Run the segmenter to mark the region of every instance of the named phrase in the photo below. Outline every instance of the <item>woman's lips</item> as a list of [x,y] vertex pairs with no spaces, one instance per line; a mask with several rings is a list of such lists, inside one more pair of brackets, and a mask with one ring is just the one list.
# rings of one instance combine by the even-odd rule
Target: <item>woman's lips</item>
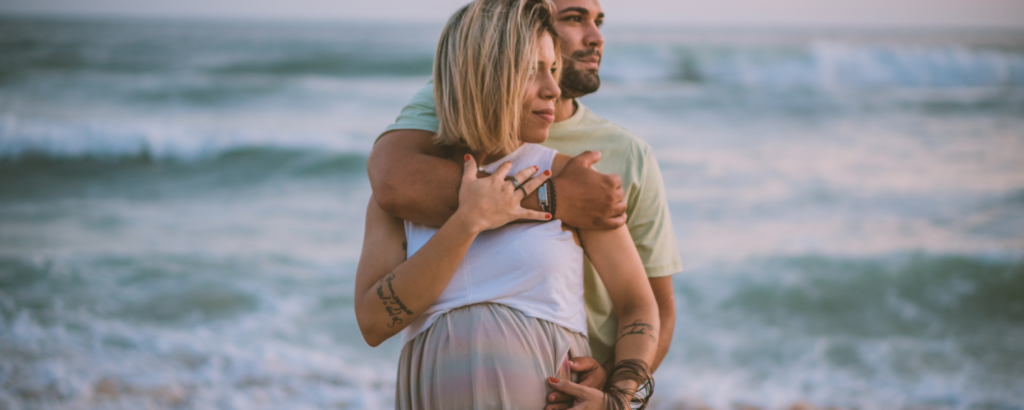
[[544,110],[531,111],[535,115],[536,115],[546,122],[553,123],[554,121],[554,109],[546,109]]

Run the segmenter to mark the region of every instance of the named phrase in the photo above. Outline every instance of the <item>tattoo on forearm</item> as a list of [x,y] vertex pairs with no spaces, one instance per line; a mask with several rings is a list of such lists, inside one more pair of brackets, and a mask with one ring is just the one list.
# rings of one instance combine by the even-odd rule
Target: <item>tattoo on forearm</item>
[[657,339],[654,335],[655,329],[652,325],[644,323],[639,319],[628,325],[623,326],[620,330],[620,334],[617,341],[622,339],[624,337],[631,335],[646,335],[655,343],[657,343]]
[[[394,278],[393,272],[380,281],[377,290],[377,294],[391,319],[391,323],[387,327],[394,327],[395,325],[404,323],[402,319],[398,316],[403,312],[411,316],[414,313],[408,309],[395,293],[391,282]],[[385,296],[384,285],[386,281],[388,291],[391,296]]]

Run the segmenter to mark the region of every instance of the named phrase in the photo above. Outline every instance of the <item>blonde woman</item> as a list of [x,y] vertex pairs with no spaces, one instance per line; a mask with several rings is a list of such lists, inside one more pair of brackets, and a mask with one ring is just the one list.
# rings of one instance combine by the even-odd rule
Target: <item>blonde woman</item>
[[[435,142],[446,149],[451,160],[465,163],[457,211],[441,228],[433,228],[397,219],[383,212],[372,197],[367,210],[365,239],[356,279],[355,304],[359,327],[368,344],[375,346],[401,332],[405,344],[400,358],[396,407],[403,409],[544,408],[549,386],[577,397],[576,408],[627,408],[637,389],[646,386],[647,396],[653,387],[647,367],[656,353],[659,321],[656,304],[638,254],[625,227],[613,231],[574,231],[544,213],[520,208],[521,200],[559,171],[570,158],[535,144],[545,141],[554,118],[554,103],[560,92],[557,83],[559,56],[552,20],[552,6],[547,0],[477,0],[459,10],[447,23],[439,43],[434,69],[436,101],[440,131]],[[614,350],[617,363],[604,393],[568,382],[568,358],[589,355],[583,297],[583,252],[589,256],[611,296],[623,330]],[[478,165],[492,176],[478,178]]]

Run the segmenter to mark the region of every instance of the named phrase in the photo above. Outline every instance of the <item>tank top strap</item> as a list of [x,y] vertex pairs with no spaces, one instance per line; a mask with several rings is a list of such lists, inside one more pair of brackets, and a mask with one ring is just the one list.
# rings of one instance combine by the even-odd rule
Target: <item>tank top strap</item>
[[525,143],[516,150],[503,158],[485,166],[484,170],[489,173],[494,173],[501,164],[507,161],[512,161],[512,166],[508,175],[512,175],[530,166],[537,166],[540,172],[547,170],[551,170],[557,151],[537,144]]

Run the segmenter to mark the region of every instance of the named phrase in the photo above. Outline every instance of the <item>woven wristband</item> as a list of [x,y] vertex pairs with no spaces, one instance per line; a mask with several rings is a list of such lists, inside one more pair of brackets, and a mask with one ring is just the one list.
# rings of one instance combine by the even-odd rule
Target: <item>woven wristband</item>
[[557,219],[556,213],[557,205],[557,197],[554,184],[552,179],[548,179],[545,183],[548,185],[550,206],[550,214],[552,215],[552,219]]
[[[605,408],[615,410],[624,410],[632,408],[642,410],[646,408],[654,391],[654,381],[647,364],[641,359],[627,359],[619,362],[615,367],[609,382],[610,386],[605,393]],[[636,390],[631,392],[620,388],[614,385],[622,380],[631,380],[637,382],[639,386]],[[632,401],[628,398],[632,394]]]

